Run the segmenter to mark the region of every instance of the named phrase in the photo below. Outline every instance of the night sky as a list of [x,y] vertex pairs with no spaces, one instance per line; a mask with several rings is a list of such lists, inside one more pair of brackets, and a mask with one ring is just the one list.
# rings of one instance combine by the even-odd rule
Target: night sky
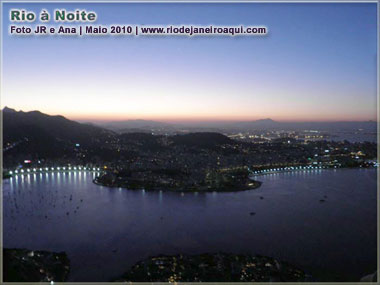
[[[24,111],[37,110],[50,114],[61,114],[71,119],[88,120],[151,119],[165,121],[249,120],[268,118],[281,121],[376,120],[376,3],[211,3],[207,4],[195,3],[117,3],[111,4],[59,3],[45,4],[3,3],[3,68],[2,105]],[[51,12],[58,7],[73,10],[77,8],[95,11],[99,17],[94,25],[124,24],[139,25],[259,25],[268,27],[269,35],[258,37],[185,37],[80,37],[62,36],[40,37],[12,36],[8,34],[9,8],[19,8],[36,11],[37,16],[43,7]],[[58,25],[52,21],[47,25]]]

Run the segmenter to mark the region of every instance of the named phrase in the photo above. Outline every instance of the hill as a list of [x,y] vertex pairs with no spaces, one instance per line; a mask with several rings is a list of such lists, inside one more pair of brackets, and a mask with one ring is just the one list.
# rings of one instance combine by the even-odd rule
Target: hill
[[74,150],[80,146],[87,149],[101,144],[108,138],[114,136],[112,132],[99,127],[83,124],[67,119],[62,116],[52,116],[36,111],[27,112],[19,111],[5,107],[2,111],[3,113],[3,125],[4,163],[11,163],[17,161],[29,160],[35,158],[43,159],[48,158],[70,158],[78,156]]
[[62,116],[52,116],[36,111],[25,112],[12,109],[5,107],[3,110],[4,141],[9,140],[16,140],[24,137],[39,138],[49,136],[53,139],[60,141],[70,141],[73,143],[77,143],[88,144],[95,139],[104,137],[106,135],[112,135],[112,132],[96,126],[86,124],[82,124],[68,119]]
[[195,132],[197,133],[192,133],[172,136],[170,139],[173,143],[177,145],[181,145],[191,147],[191,146],[198,147],[205,147],[207,148],[219,146],[225,144],[230,144],[234,143],[234,141],[224,135],[219,133],[209,132]]

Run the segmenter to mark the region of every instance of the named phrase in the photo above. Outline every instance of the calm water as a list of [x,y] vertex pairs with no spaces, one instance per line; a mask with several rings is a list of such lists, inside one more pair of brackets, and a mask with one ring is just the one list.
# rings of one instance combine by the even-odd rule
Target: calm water
[[[219,251],[268,255],[290,262],[302,268],[319,280],[357,280],[361,277],[376,270],[377,209],[376,170],[349,169],[276,174],[260,177],[264,184],[257,190],[235,193],[186,194],[131,191],[94,185],[92,179],[94,174],[88,173],[42,174],[13,178],[4,182],[3,192],[4,204],[4,247],[21,247],[38,250],[66,251],[71,261],[70,281],[106,281],[121,274],[136,262],[149,256],[163,254],[215,252]],[[327,194],[326,203],[319,202]],[[253,217],[250,212],[257,212]]]

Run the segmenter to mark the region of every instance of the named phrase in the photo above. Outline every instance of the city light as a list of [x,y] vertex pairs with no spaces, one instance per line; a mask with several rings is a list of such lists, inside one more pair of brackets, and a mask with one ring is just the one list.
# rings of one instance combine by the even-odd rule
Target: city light
[[[13,171],[8,171],[9,174],[16,174],[19,172],[23,173],[26,172],[31,173],[29,172],[34,172],[41,171],[39,172],[48,171],[63,171],[67,169],[70,170],[91,170],[91,168],[84,167],[80,166],[71,166],[67,167],[63,166],[56,166],[58,167],[54,167],[36,168],[28,168],[17,170],[17,169]],[[100,168],[93,167],[92,170],[95,171],[99,171],[102,169]]]

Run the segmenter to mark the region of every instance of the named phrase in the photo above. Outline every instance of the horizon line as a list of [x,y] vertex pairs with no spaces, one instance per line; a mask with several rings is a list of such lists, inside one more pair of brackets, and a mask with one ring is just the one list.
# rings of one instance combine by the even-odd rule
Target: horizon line
[[168,118],[136,117],[132,117],[120,118],[120,116],[113,118],[106,116],[96,117],[93,115],[86,116],[82,116],[77,114],[73,115],[65,114],[55,114],[49,113],[42,111],[36,109],[34,110],[25,111],[21,109],[12,108],[5,105],[1,110],[2,111],[7,108],[13,110],[17,112],[22,112],[26,113],[31,112],[40,112],[47,115],[52,116],[62,116],[70,120],[77,121],[83,123],[90,122],[95,123],[110,123],[130,121],[153,121],[155,122],[172,124],[179,123],[229,123],[248,122],[267,121],[271,121],[281,123],[326,123],[349,122],[374,122],[379,123],[378,120],[369,118],[365,119],[332,119],[334,118],[321,120],[315,119],[304,119],[306,120],[298,119],[272,119],[273,116],[269,116],[258,118],[212,118],[202,117],[194,118],[177,118],[175,119],[167,117]]

